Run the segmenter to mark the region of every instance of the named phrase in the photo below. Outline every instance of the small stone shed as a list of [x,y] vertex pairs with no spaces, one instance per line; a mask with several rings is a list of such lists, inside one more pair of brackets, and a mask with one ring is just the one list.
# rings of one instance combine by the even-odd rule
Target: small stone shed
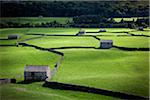
[[75,35],[81,35],[86,34],[86,31],[84,29],[80,29],[80,31]]
[[0,81],[0,86],[2,84],[15,83],[16,83],[16,79],[12,78],[1,78]]
[[113,45],[113,41],[111,40],[101,40],[100,43],[100,48],[107,49],[111,48]]
[[144,28],[142,27],[138,27],[139,32],[140,31],[144,31]]
[[20,37],[20,35],[16,34],[9,34],[8,37],[8,39],[19,39]]
[[45,81],[46,79],[50,79],[51,78],[50,74],[50,70],[49,66],[45,65],[26,65],[26,66],[24,70],[24,80],[27,81]]
[[99,32],[106,32],[106,30],[104,29],[100,29]]

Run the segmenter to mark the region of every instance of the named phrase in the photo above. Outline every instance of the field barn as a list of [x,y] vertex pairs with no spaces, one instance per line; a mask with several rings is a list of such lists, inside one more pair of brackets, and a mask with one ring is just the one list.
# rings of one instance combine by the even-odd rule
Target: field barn
[[49,66],[46,66],[42,65],[44,66],[40,65],[28,65],[25,67],[24,74],[24,80],[27,81],[45,81],[47,78],[50,79],[50,70]]

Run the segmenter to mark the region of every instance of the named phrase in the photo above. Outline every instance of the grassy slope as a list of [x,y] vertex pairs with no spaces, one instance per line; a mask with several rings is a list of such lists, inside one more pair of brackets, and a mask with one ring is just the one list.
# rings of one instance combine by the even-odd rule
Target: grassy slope
[[[124,21],[133,21],[133,18],[135,22],[138,18],[148,18],[146,17],[132,17],[130,18],[123,18]],[[113,19],[117,22],[119,22],[123,19],[121,18],[115,18]]]
[[56,81],[68,83],[79,84],[83,85],[96,87],[111,90],[125,92],[130,94],[134,94],[144,96],[148,96],[148,81],[149,83],[148,76],[149,72],[148,71],[148,52],[128,52],[120,51],[115,49],[107,50],[100,50],[88,49],[90,50],[84,49],[80,50],[82,49],[75,50],[77,49],[73,49],[69,50],[59,50],[65,53],[65,59],[58,72],[53,79],[53,81]]
[[86,46],[90,47],[91,46],[98,47],[99,43],[97,40],[92,37],[68,37],[60,36],[62,37],[54,36],[46,36],[48,37],[39,38],[41,39],[31,40],[27,42],[27,43],[40,46],[43,47],[50,48],[55,47],[59,47],[74,46]]
[[[21,35],[29,33],[33,33],[34,34],[39,33],[43,34],[41,33],[46,34],[75,34],[81,29],[77,28],[3,28],[5,29],[0,29],[0,38],[1,38],[7,37],[8,34],[21,34]],[[110,33],[113,32],[128,32],[133,31],[135,31],[130,33],[134,33],[137,34],[135,33],[144,34],[150,34],[149,32],[147,31],[150,30],[150,28],[146,28],[145,30],[148,30],[146,31],[137,31],[133,29],[125,28],[105,28],[107,32],[102,33],[98,33],[99,35],[102,34],[107,34],[109,33],[110,35],[117,34],[125,34],[123,33]],[[85,29],[88,33],[88,31],[92,31],[95,32],[99,31],[99,28],[82,28]]]
[[[133,18],[135,22],[137,19],[137,17],[133,17],[131,18],[123,18],[124,21],[133,21]],[[117,22],[119,22],[123,19],[121,18],[115,18],[113,19]]]
[[109,36],[110,37],[106,36],[100,37],[99,35],[99,38],[104,39],[108,39],[113,40],[113,44],[117,46],[129,47],[133,48],[131,47],[136,48],[148,48],[149,46],[149,38],[147,37],[141,37],[133,36],[127,37],[123,37]]
[[150,28],[145,28],[147,29],[143,29],[146,31],[137,31],[131,32],[132,34],[143,35],[149,35],[150,37]]
[[[133,30],[135,29],[125,28],[103,28],[101,29],[106,29],[106,31],[108,31],[103,33],[112,32],[120,32],[124,31],[128,32]],[[98,30],[102,28],[82,28],[84,29],[88,32],[89,31],[100,31]]]
[[6,39],[7,40],[0,40],[0,45],[14,45],[18,42],[26,39],[38,37],[39,36],[31,35],[22,35],[24,34],[20,35],[22,37],[18,39],[8,40],[7,39],[7,37],[2,38],[2,39]]
[[[38,23],[47,22],[51,22],[55,20],[60,23],[63,24],[65,24],[68,20],[71,21],[72,21],[72,18],[66,17],[41,17],[43,18],[35,17],[14,17],[16,18],[8,17],[2,17],[0,20],[2,22],[10,22],[25,23],[34,23],[34,24]],[[137,19],[137,17],[133,17],[131,18],[124,18],[123,17],[124,21],[132,21],[134,19],[135,22]],[[113,19],[117,22],[120,22],[122,18],[115,18]],[[139,18],[141,18],[140,16]]]
[[24,68],[26,64],[31,65],[29,64],[38,65],[49,65],[52,70],[55,64],[59,59],[59,56],[56,55],[52,53],[46,51],[44,52],[45,51],[40,51],[33,48],[23,47],[0,47],[0,56],[1,54],[0,63],[0,68],[3,70],[0,70],[1,74],[0,75],[1,79],[3,77],[15,77],[15,78],[19,77],[19,81],[21,79],[23,79],[23,74]]
[[6,38],[8,34],[21,34],[21,35],[30,33],[35,34],[39,33],[43,34],[41,33],[46,34],[75,34],[80,30],[77,28],[3,28],[5,29],[0,29],[0,37],[2,38]]
[[41,83],[37,83],[27,84],[29,85],[25,84],[15,84],[5,85],[1,85],[0,88],[2,92],[1,93],[1,99],[4,100],[85,100],[90,99],[97,100],[101,99],[102,100],[110,100],[114,99],[117,100],[117,98],[114,98],[106,96],[95,94],[86,93],[74,91],[56,90],[51,89],[47,88],[43,88],[42,85],[44,83],[39,82]]
[[[129,93],[144,96],[148,96],[148,52],[125,52],[114,49],[108,50],[100,50],[88,49],[90,50],[82,49],[72,49],[68,50],[59,50],[65,53],[65,59],[60,68],[58,72],[52,80],[55,81],[85,85],[87,85],[101,88]],[[54,63],[57,59],[56,55],[50,53],[37,50],[25,47],[0,47],[0,54],[3,59],[0,59],[1,65],[1,77],[15,77],[19,75],[23,75],[23,69],[26,63],[42,64],[49,64],[53,67]],[[96,100],[100,98],[105,100],[110,98],[99,95],[90,94],[78,92],[47,89],[38,86],[42,83],[33,83],[35,84],[25,85],[20,84],[10,85],[13,88],[8,88],[7,85],[2,86],[3,92],[3,96],[6,100],[14,98],[14,100],[20,100],[20,98],[27,99],[39,99],[43,98],[48,100],[51,99],[60,99],[64,100],[69,99],[85,100],[90,98]],[[71,46],[96,46],[99,44],[98,41],[93,38],[82,37],[78,38],[56,37],[45,37],[45,39],[29,41],[44,47],[48,47]],[[13,28],[9,29],[0,29],[0,37],[4,37],[11,33],[18,33],[22,35],[26,33],[38,33],[57,34],[55,33],[62,34],[75,34],[80,29],[73,28],[69,28],[65,29],[61,28],[35,28],[31,29],[25,28],[18,28],[14,29]],[[148,41],[144,40],[148,38],[140,37],[123,38],[117,37],[100,37],[103,38],[107,38],[114,39],[114,43],[121,46],[142,47],[147,47]],[[111,32],[130,31],[130,29],[120,29],[114,28],[116,29],[106,29]],[[97,31],[98,29],[85,28],[88,31]],[[22,77],[18,77],[19,80],[22,80]],[[19,91],[15,88],[19,86]],[[27,89],[27,91],[22,91],[22,89]],[[28,37],[24,36],[23,39]],[[7,44],[14,42],[12,41]],[[40,91],[36,90],[39,89]],[[51,95],[49,94],[54,93]]]
[[4,17],[6,18],[1,18],[0,21],[3,22],[11,22],[24,23],[33,23],[33,24],[45,22],[51,22],[55,20],[56,21],[62,24],[65,24],[68,20],[72,21],[72,18],[63,17],[59,18],[61,17],[45,17],[41,18],[37,17],[19,17],[11,18],[13,17],[8,18],[10,17]]

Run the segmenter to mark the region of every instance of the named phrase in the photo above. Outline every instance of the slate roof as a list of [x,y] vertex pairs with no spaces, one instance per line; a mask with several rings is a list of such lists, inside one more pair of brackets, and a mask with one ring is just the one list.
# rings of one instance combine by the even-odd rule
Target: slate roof
[[45,65],[28,65],[26,66],[24,71],[29,72],[47,72],[45,71],[50,70],[49,66]]
[[21,35],[17,34],[10,34],[7,36],[11,36],[9,37],[14,36],[19,37]]
[[111,40],[101,40],[101,42],[114,42]]

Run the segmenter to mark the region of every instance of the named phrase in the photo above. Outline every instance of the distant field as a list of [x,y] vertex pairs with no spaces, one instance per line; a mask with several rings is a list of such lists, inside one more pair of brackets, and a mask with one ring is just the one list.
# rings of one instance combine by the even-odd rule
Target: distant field
[[4,18],[0,18],[0,22],[10,22],[25,23],[33,23],[31,24],[42,23],[56,21],[62,24],[64,24],[68,22],[68,21],[72,21],[72,18],[64,17],[13,17],[15,18],[11,17],[2,17]]
[[[133,21],[133,18],[135,22],[137,19],[137,17],[133,17],[131,18],[123,18],[124,21]],[[113,19],[117,22],[119,22],[123,19],[121,18],[115,18]]]
[[76,37],[68,36],[70,37],[60,36],[62,37],[54,36],[49,36],[45,37],[38,39],[28,41],[27,43],[35,45],[42,47],[48,48],[61,47],[76,46],[90,47],[90,46],[94,47],[98,47],[99,46],[99,42],[95,39],[92,37]]
[[81,29],[77,28],[3,28],[5,29],[0,29],[0,38],[3,37],[7,37],[9,33],[10,34],[22,34],[20,35],[27,34],[40,34],[38,33],[43,34],[75,34]]
[[127,36],[123,37],[109,36],[102,36],[104,37],[99,36],[99,38],[104,39],[106,39],[113,40],[113,44],[117,46],[127,47],[134,48],[148,48],[149,46],[149,38],[145,37],[138,37],[134,36],[126,37]]
[[[11,17],[2,17],[1,19],[0,17],[0,22],[3,22],[1,23],[6,22],[10,22],[25,23],[30,23],[34,24],[41,23],[49,22],[56,21],[62,24],[64,24],[68,22],[68,21],[72,21],[72,18],[70,17],[13,17],[15,18]],[[137,19],[137,17],[131,17],[132,18],[123,18],[124,21],[133,21],[133,18],[135,22]],[[120,22],[122,18],[115,18],[113,19],[117,22]],[[138,17],[139,18],[144,18],[142,17]]]
[[141,35],[149,35],[150,37],[150,29],[148,28],[146,29],[144,30],[146,31],[137,31],[131,32],[132,34]]

